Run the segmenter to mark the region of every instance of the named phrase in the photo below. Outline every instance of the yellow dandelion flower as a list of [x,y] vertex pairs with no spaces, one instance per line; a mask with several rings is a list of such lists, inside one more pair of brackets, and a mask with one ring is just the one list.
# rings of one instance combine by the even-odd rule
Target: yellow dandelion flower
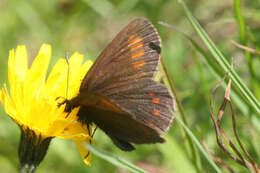
[[[66,88],[68,87],[68,99],[76,96],[80,86],[81,81],[93,63],[90,61],[83,62],[83,55],[75,52],[69,59],[70,72],[69,77],[69,87],[67,84],[67,70],[68,66],[65,59],[59,59],[52,69],[46,80],[47,73],[51,57],[51,45],[43,44],[37,56],[32,63],[33,64],[28,69],[28,60],[26,48],[25,46],[18,46],[16,50],[12,49],[9,54],[8,65],[8,69],[9,93],[5,83],[0,93],[0,100],[4,106],[6,113],[20,126],[22,131],[19,149],[19,156],[21,167],[28,166],[32,169],[35,169],[42,160],[45,155],[50,142],[53,137],[73,139],[77,146],[81,156],[86,164],[90,164],[91,156],[83,145],[91,140],[91,132],[88,132],[87,128],[77,121],[77,114],[79,107],[73,110],[68,118],[66,118],[66,113],[63,112],[65,104],[58,109],[56,97],[66,97]],[[85,158],[86,154],[89,157]]]

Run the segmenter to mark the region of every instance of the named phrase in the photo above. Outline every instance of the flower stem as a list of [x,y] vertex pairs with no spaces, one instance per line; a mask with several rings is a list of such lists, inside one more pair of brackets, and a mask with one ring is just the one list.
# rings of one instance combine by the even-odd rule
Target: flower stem
[[34,173],[35,172],[37,167],[34,165],[25,164],[20,168],[19,173]]
[[28,128],[21,127],[21,135],[18,154],[19,155],[20,167],[20,173],[34,173],[36,170],[38,166],[43,159],[47,152],[52,137],[49,137],[45,138],[41,135],[36,133],[32,130]]

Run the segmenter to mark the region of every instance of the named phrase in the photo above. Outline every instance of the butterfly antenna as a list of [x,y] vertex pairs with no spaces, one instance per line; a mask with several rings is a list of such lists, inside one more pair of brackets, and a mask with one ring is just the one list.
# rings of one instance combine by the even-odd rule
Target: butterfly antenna
[[69,64],[69,54],[67,51],[65,54],[66,61],[68,66],[67,75],[67,82],[66,93],[65,98],[68,99],[68,95],[69,81],[69,75],[70,71]]

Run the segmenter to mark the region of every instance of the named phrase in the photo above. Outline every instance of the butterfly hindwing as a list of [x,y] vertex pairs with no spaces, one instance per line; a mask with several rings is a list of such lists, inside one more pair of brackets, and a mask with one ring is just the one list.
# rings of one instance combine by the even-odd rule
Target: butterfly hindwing
[[124,141],[113,136],[109,135],[109,136],[115,145],[121,149],[122,150],[126,151],[130,151],[135,150],[135,148],[130,142],[126,141]]
[[130,150],[134,149],[130,143],[142,144],[155,143],[160,142],[160,143],[164,142],[164,139],[160,137],[160,135],[153,129],[139,121],[136,121],[129,113],[123,112],[115,112],[113,111],[100,109],[94,106],[82,105],[80,108],[78,115],[80,121],[85,124],[92,123],[94,123],[108,135],[119,148],[126,150]]
[[174,107],[174,103],[171,95],[169,91],[165,86],[150,79],[143,79],[129,84],[125,83],[124,85],[120,85],[106,92],[105,95],[109,100],[120,107],[124,111],[130,114],[137,121],[141,122],[146,125],[155,130],[160,134],[167,131],[172,123],[173,117],[169,109]]

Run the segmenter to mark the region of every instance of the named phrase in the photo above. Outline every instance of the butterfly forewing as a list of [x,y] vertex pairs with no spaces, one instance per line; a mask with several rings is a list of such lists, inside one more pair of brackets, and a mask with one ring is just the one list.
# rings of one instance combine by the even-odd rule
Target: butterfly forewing
[[[146,19],[141,18],[134,20],[122,30],[108,46],[101,54],[96,61],[82,82],[80,91],[85,90],[91,91],[103,94],[107,90],[113,86],[111,85],[116,85],[122,82],[137,80],[144,78],[152,78],[157,70],[157,68],[160,56],[160,52],[161,42],[157,32],[153,25]],[[153,48],[156,47],[157,49]]]

